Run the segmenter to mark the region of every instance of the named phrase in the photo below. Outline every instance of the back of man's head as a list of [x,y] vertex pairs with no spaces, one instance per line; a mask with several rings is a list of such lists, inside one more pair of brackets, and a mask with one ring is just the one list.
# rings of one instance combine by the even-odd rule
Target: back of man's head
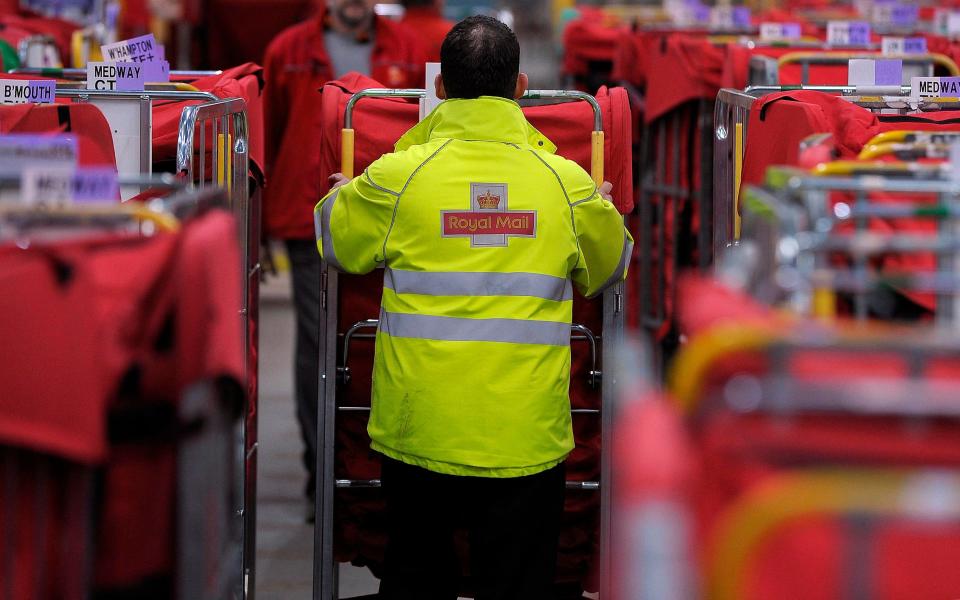
[[500,21],[486,16],[472,16],[456,24],[446,37],[441,48],[441,73],[447,98],[473,99],[482,96],[496,96],[513,99],[518,77],[520,50],[518,41],[513,31]]

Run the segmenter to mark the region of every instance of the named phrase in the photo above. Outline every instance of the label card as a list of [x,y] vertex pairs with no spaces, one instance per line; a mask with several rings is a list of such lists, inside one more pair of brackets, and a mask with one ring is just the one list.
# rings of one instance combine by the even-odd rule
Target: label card
[[857,21],[829,21],[827,31],[827,40],[828,44],[838,46],[864,46],[870,44],[870,35],[871,29],[869,23]]
[[47,103],[53,103],[55,98],[55,81],[0,79],[0,104]]
[[875,3],[872,9],[872,21],[877,24],[905,28],[915,26],[918,20],[919,14],[918,6],[914,4],[895,2],[885,2],[881,3]]
[[78,158],[78,145],[75,137],[67,135],[6,134],[0,137],[0,175],[11,176],[17,175],[30,166],[57,167],[72,167],[76,165]]
[[960,11],[945,9],[936,9],[933,21],[933,32],[944,36],[953,36],[960,35]]
[[689,26],[709,23],[711,16],[711,8],[705,5],[699,0],[680,0],[672,2],[669,1],[664,3],[666,12],[670,15],[675,24],[681,26]]
[[101,52],[106,62],[136,62],[159,61],[164,59],[162,47],[156,41],[153,34],[150,34],[101,46]]
[[875,61],[871,59],[850,59],[848,65],[848,85],[855,86],[868,86],[875,85]]
[[799,23],[761,23],[760,28],[760,38],[765,41],[782,40],[792,40],[801,38],[801,27]]
[[923,54],[927,53],[927,39],[918,37],[905,38],[899,37],[885,37],[882,38],[882,53],[886,55],[894,55]]
[[855,86],[898,86],[902,84],[903,70],[902,60],[890,59],[883,60],[865,59],[850,59],[848,69],[848,84]]
[[88,62],[87,67],[87,89],[98,90],[120,90],[127,91],[144,89],[143,67],[141,63],[125,62]]
[[153,61],[140,63],[143,69],[143,78],[146,83],[170,82],[170,67],[169,62],[165,60],[160,61]]
[[60,205],[74,203],[114,203],[118,201],[119,193],[117,173],[111,168],[91,168],[81,169],[67,168],[45,168],[33,167],[24,170],[21,177],[21,198],[23,203],[30,205]]
[[882,59],[880,60],[875,60],[875,77],[874,84],[880,86],[900,86],[903,82],[903,61],[896,59]]
[[960,77],[913,77],[911,80],[911,98],[939,97],[960,97]]
[[735,29],[746,28],[751,25],[750,12],[749,8],[741,6],[717,6],[712,9],[710,13],[710,23],[712,27],[724,29]]
[[436,96],[435,78],[440,74],[441,67],[440,63],[428,62],[425,66],[425,87],[426,95],[422,102],[420,118],[421,121],[433,111],[436,107],[440,105],[443,101]]

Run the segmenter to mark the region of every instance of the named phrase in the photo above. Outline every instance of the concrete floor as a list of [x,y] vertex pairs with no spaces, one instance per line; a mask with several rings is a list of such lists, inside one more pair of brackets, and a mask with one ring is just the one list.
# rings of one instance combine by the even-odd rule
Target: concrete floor
[[[264,285],[262,291],[260,342],[260,379],[259,462],[257,508],[256,599],[261,600],[310,600],[312,596],[313,527],[305,522],[306,506],[303,494],[305,474],[301,465],[302,444],[294,413],[293,388],[293,358],[294,313],[289,298],[289,281],[285,278],[275,278]],[[376,593],[379,582],[366,570],[343,564],[340,574],[340,597],[344,599]]]

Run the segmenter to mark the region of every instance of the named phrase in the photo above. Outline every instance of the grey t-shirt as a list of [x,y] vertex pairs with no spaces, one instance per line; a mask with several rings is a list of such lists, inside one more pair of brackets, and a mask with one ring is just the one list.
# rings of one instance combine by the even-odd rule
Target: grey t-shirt
[[324,40],[327,51],[331,61],[332,69],[336,78],[340,78],[348,72],[355,71],[368,76],[371,74],[371,59],[373,47],[373,40],[359,43],[353,34],[329,30],[325,32]]

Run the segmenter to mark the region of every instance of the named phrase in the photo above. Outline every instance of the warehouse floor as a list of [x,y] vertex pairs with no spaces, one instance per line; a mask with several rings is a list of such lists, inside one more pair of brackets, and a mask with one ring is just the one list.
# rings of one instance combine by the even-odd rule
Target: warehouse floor
[[[259,445],[257,553],[256,560],[256,600],[307,600],[312,599],[313,527],[305,523],[306,505],[302,492],[306,478],[301,463],[302,443],[294,415],[293,386],[293,346],[294,316],[289,297],[289,282],[286,276],[270,279],[263,287],[261,295]],[[379,582],[366,570],[343,564],[340,574],[340,598],[348,598],[376,593]]]

